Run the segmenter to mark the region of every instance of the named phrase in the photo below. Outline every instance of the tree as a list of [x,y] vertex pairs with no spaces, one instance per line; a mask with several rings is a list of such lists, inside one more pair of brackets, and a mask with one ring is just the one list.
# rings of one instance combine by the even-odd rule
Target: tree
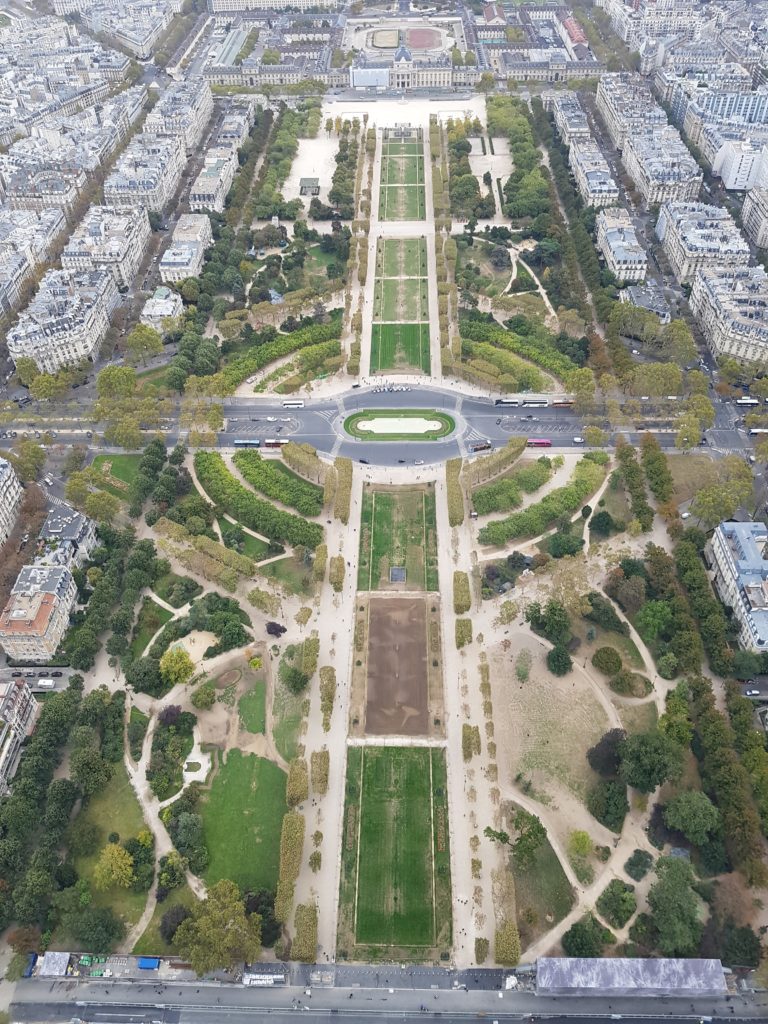
[[637,900],[634,893],[634,886],[628,884],[619,879],[613,879],[598,898],[596,905],[599,912],[608,923],[617,928],[623,928],[637,909]]
[[165,684],[170,687],[187,682],[194,672],[194,664],[188,652],[183,647],[174,647],[167,650],[162,656],[159,663],[160,674]]
[[538,817],[522,809],[518,809],[515,813],[512,820],[512,827],[518,833],[514,841],[508,832],[501,830],[495,830],[489,826],[485,828],[484,835],[488,838],[510,847],[517,864],[522,867],[531,864],[537,851],[546,839],[546,830]]
[[650,793],[667,780],[675,781],[681,777],[683,765],[683,753],[681,747],[668,736],[655,729],[645,733],[635,734],[627,737],[620,746],[620,774],[626,784],[644,793]]
[[609,779],[600,781],[588,794],[587,803],[588,810],[598,821],[613,832],[620,833],[623,826],[624,819],[629,809],[625,783]]
[[585,858],[591,854],[593,849],[593,842],[588,832],[581,830],[575,830],[571,832],[568,841],[568,851],[570,856]]
[[128,361],[135,364],[141,362],[144,366],[147,358],[161,354],[163,350],[162,336],[154,329],[146,325],[139,323],[131,331],[125,339],[125,350]]
[[618,602],[628,615],[633,615],[640,611],[646,601],[646,582],[642,576],[631,576],[620,583],[617,588],[616,595]]
[[687,412],[696,417],[699,421],[702,428],[709,429],[714,425],[715,415],[714,407],[711,401],[704,395],[694,394],[687,400],[686,407]]
[[175,933],[174,942],[179,955],[189,962],[198,975],[241,961],[250,962],[258,958],[261,948],[261,936],[260,919],[257,914],[246,915],[244,903],[237,885],[230,880],[222,880],[208,890],[208,899],[193,906],[190,917],[181,923]]
[[181,904],[176,904],[168,909],[162,916],[159,929],[161,937],[169,946],[173,941],[177,931],[180,925],[191,916],[190,910],[185,906]]
[[21,481],[25,483],[36,480],[46,461],[46,454],[44,449],[29,438],[22,438],[14,445],[13,454],[13,461],[14,467]]
[[663,812],[664,820],[667,826],[680,832],[692,843],[697,846],[703,846],[720,824],[720,816],[716,807],[703,792],[696,790],[680,792],[666,805]]
[[599,536],[608,537],[615,528],[616,524],[612,516],[608,511],[603,509],[593,515],[589,522],[589,530]]
[[610,677],[615,675],[622,669],[622,661],[618,651],[611,647],[606,646],[597,649],[593,655],[591,660],[593,665],[601,672]]
[[677,858],[661,857],[656,864],[657,881],[650,887],[648,901],[658,933],[658,948],[664,956],[691,956],[698,947],[702,927],[698,919],[698,901],[693,887],[695,879],[689,861]]
[[97,393],[99,398],[129,398],[134,392],[136,388],[136,372],[131,366],[112,365],[103,369],[97,376]]
[[[478,91],[488,94],[495,89],[495,79],[492,72],[483,72],[481,75],[476,87]],[[469,63],[470,54],[474,59],[474,54],[469,50],[465,55],[465,63]]]
[[533,602],[526,608],[525,617],[534,631],[541,634],[554,645],[567,643],[571,635],[570,617],[564,605],[554,600],[549,600],[543,610],[538,602]]
[[706,528],[711,528],[721,522],[732,518],[740,502],[739,496],[729,484],[715,484],[700,489],[693,498],[690,508],[691,513],[696,516]]
[[565,953],[568,957],[596,958],[600,957],[606,940],[605,930],[591,914],[587,914],[584,918],[574,924],[562,937],[562,946]]
[[120,502],[118,498],[111,494],[105,491],[95,491],[87,495],[84,504],[85,511],[88,516],[98,522],[111,522],[120,510]]
[[16,375],[20,383],[24,386],[29,387],[34,380],[40,375],[40,371],[34,359],[27,357],[20,357],[15,362],[15,367]]
[[133,859],[129,852],[117,843],[108,843],[103,849],[95,866],[93,876],[94,884],[97,889],[104,890],[112,888],[129,888],[134,880]]
[[699,445],[702,438],[702,433],[700,421],[696,416],[690,413],[685,413],[677,419],[677,431],[675,443],[676,447],[684,451],[687,451]]
[[112,767],[101,755],[98,750],[84,747],[72,753],[70,761],[70,775],[86,796],[93,795],[105,787],[112,777],[113,771]]
[[607,778],[615,778],[618,773],[620,764],[620,752],[621,746],[627,735],[624,729],[616,728],[605,733],[596,744],[587,751],[586,757],[592,769],[599,774]]
[[564,645],[558,644],[549,651],[546,658],[547,667],[552,674],[559,677],[566,675],[572,670],[573,664],[568,650]]

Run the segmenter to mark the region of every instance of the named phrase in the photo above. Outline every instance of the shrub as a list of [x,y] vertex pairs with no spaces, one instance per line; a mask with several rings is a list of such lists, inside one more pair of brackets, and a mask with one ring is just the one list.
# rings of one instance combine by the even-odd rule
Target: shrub
[[213,502],[244,525],[271,540],[299,545],[313,549],[323,540],[323,528],[315,523],[311,523],[300,517],[275,508],[271,503],[259,499],[249,490],[237,481],[227,468],[222,457],[218,453],[209,451],[197,451],[194,458],[195,470],[201,485]]
[[274,906],[274,914],[276,921],[283,923],[287,923],[290,917],[295,891],[295,881],[290,881],[278,880]]
[[462,746],[463,758],[465,762],[471,761],[472,756],[481,754],[481,743],[479,727],[464,723],[462,726]]
[[337,485],[334,503],[334,517],[338,519],[344,524],[348,524],[350,511],[353,468],[351,459],[346,457],[337,457],[333,463],[337,474]]
[[293,508],[304,516],[318,516],[322,510],[322,489],[285,470],[281,464],[265,461],[258,451],[237,451],[233,457],[233,462],[247,482],[256,490],[269,497]]
[[615,877],[608,885],[596,902],[597,909],[603,918],[612,926],[618,928],[623,928],[635,912],[637,908],[637,900],[635,894],[634,887]]
[[604,826],[615,833],[620,833],[629,807],[625,783],[613,780],[601,780],[589,793],[587,799],[587,806],[590,813]]
[[610,677],[615,675],[622,669],[622,662],[620,654],[613,648],[609,646],[604,646],[596,650],[591,659],[592,664],[600,671],[604,674]]
[[446,483],[448,507],[449,525],[453,527],[463,524],[465,516],[463,492],[460,479],[462,464],[462,458],[456,458],[446,461]]
[[489,941],[487,938],[477,937],[475,939],[475,960],[477,964],[481,965],[485,963],[489,952]]
[[248,592],[247,596],[249,603],[265,614],[270,615],[276,615],[280,608],[280,598],[266,590],[255,588]]
[[639,849],[635,849],[624,865],[624,869],[629,876],[636,881],[641,881],[650,870],[653,865],[653,858],[651,854],[646,851]]
[[322,582],[324,578],[327,564],[327,545],[324,543],[318,545],[315,551],[315,557],[313,565],[313,577],[316,582]]
[[317,949],[318,917],[316,904],[301,904],[296,908],[295,921],[295,933],[291,949],[291,959],[312,964],[315,960]]
[[567,957],[596,958],[601,956],[605,944],[613,938],[610,932],[599,923],[590,913],[574,924],[562,937],[562,947]]
[[311,772],[312,788],[314,793],[319,796],[323,796],[327,791],[328,786],[330,755],[327,748],[319,751],[315,751],[311,753]]
[[294,807],[308,799],[309,795],[309,774],[306,760],[302,758],[294,758],[290,763],[286,786],[286,801],[289,807]]
[[519,468],[508,476],[478,488],[472,493],[472,503],[475,510],[480,514],[513,510],[522,502],[522,493],[534,493],[549,480],[552,474],[553,466],[552,460],[543,456],[532,465]]
[[335,698],[336,688],[336,676],[335,669],[330,666],[325,666],[320,668],[320,691],[321,711],[324,731],[329,732]]
[[626,669],[623,669],[612,677],[609,683],[611,690],[618,694],[638,698],[646,697],[653,689],[651,682],[644,676]]
[[212,707],[216,700],[216,688],[214,683],[209,681],[204,683],[193,691],[191,698],[191,702],[194,707],[199,710],[208,710]]
[[460,571],[454,571],[453,578],[454,611],[456,615],[461,615],[469,611],[471,607],[471,596],[469,578],[467,573]]
[[230,394],[249,377],[270,363],[312,345],[331,340],[338,340],[341,336],[342,320],[340,315],[333,315],[328,324],[315,324],[288,334],[279,336],[260,345],[249,348],[242,355],[235,358],[216,375],[216,381],[220,381],[218,394]]
[[458,650],[472,642],[473,635],[472,626],[472,620],[464,618],[460,618],[455,620],[455,643]]
[[557,645],[548,652],[546,660],[547,666],[551,673],[556,676],[563,676],[567,674],[572,670],[573,664],[567,648],[563,645]]

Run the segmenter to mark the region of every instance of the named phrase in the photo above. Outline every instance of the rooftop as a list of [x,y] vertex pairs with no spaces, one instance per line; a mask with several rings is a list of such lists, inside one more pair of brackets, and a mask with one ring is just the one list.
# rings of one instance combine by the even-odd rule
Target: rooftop
[[542,994],[551,993],[589,994],[596,992],[619,995],[649,996],[659,993],[702,995],[725,994],[726,988],[721,961],[713,959],[686,959],[664,958],[653,959],[623,958],[592,959],[588,958],[538,958],[537,963],[537,991]]

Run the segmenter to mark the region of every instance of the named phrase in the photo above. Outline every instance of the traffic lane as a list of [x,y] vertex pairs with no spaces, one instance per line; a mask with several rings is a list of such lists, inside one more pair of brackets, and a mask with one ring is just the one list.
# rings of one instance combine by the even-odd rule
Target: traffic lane
[[461,454],[458,439],[455,437],[431,442],[419,440],[394,442],[362,440],[347,438],[341,442],[337,453],[360,463],[395,468],[399,465],[422,465],[426,467],[444,462]]

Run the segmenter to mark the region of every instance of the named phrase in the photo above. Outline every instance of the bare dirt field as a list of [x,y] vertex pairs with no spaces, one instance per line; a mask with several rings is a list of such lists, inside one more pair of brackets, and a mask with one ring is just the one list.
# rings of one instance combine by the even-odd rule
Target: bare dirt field
[[367,735],[425,735],[428,729],[428,696],[426,602],[421,596],[390,599],[371,599],[369,609],[368,669],[365,721]]

